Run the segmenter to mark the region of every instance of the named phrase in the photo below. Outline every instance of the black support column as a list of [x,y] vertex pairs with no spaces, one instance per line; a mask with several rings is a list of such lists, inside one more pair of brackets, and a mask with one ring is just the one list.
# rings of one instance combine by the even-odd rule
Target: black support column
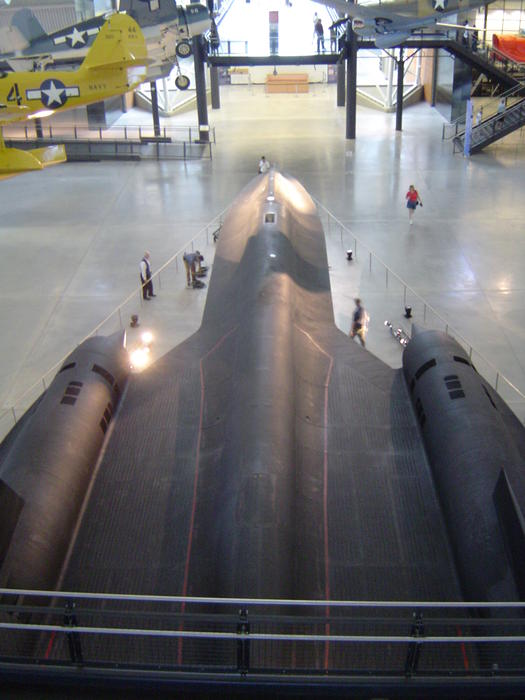
[[431,106],[435,107],[436,103],[437,87],[438,71],[439,49],[433,49],[432,72],[431,97]]
[[204,50],[201,35],[192,38],[193,49],[196,89],[197,106],[199,129],[199,142],[209,142],[209,127],[207,107],[204,57]]
[[44,137],[43,132],[42,122],[40,118],[36,118],[34,121],[36,136],[36,137],[40,139]]
[[212,109],[220,109],[220,95],[218,73],[218,67],[213,65],[210,68],[211,97]]
[[356,68],[357,56],[357,43],[356,36],[351,27],[349,22],[347,28],[347,86],[346,125],[346,139],[355,139],[356,130],[357,74]]
[[403,96],[404,78],[404,71],[403,48],[400,46],[399,53],[399,57],[397,61],[397,88],[396,111],[396,131],[402,131]]
[[345,78],[346,76],[345,65],[343,61],[337,64],[337,107],[345,107]]
[[161,133],[160,126],[157,86],[155,81],[151,81],[150,84],[151,96],[152,110],[152,114],[154,129],[154,135],[159,137]]

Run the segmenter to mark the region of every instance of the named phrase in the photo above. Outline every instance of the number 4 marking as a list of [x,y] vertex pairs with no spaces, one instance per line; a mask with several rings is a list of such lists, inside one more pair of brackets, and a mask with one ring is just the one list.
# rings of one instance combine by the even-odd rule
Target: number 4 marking
[[9,92],[7,97],[7,101],[10,102],[16,101],[16,102],[19,107],[22,101],[22,98],[20,94],[18,84],[14,83]]

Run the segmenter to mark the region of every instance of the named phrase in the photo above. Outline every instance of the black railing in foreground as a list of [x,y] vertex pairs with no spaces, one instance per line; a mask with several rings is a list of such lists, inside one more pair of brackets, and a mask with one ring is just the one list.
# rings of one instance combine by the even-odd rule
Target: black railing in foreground
[[333,676],[365,674],[393,678],[452,677],[456,678],[525,677],[525,603],[463,603],[233,599],[52,592],[0,589],[0,672],[11,664],[89,668],[114,666],[120,669],[147,668],[171,672],[233,673],[243,677],[249,674],[292,674]]

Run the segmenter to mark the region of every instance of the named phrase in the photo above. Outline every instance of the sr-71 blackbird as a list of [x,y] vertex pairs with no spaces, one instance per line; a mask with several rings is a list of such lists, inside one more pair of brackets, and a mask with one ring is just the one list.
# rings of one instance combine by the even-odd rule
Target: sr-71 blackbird
[[[50,387],[0,446],[0,529],[5,533],[0,550],[0,587],[53,590],[61,574],[62,590],[309,600],[516,601],[525,594],[524,539],[513,534],[525,506],[525,427],[476,371],[467,353],[455,340],[438,331],[418,331],[404,349],[402,370],[390,368],[335,327],[324,235],[315,204],[297,181],[273,170],[253,180],[232,204],[221,229],[201,329],[141,374],[130,375],[120,335],[90,338],[67,358]],[[319,648],[316,668],[338,668],[356,661]],[[199,663],[186,639],[179,647],[179,662]],[[269,666],[277,667],[286,651],[276,644]],[[143,638],[142,655],[154,644],[157,651],[160,641]],[[455,646],[456,662],[462,663],[461,650]],[[104,644],[122,644],[118,636]]]

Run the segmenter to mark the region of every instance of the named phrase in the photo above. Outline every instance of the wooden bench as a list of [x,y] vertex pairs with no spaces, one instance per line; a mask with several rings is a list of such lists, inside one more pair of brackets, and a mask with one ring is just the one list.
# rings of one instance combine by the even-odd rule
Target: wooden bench
[[308,78],[308,73],[295,73],[293,74],[280,74],[276,75],[270,74],[266,76],[266,89],[267,93],[307,93],[309,89]]

